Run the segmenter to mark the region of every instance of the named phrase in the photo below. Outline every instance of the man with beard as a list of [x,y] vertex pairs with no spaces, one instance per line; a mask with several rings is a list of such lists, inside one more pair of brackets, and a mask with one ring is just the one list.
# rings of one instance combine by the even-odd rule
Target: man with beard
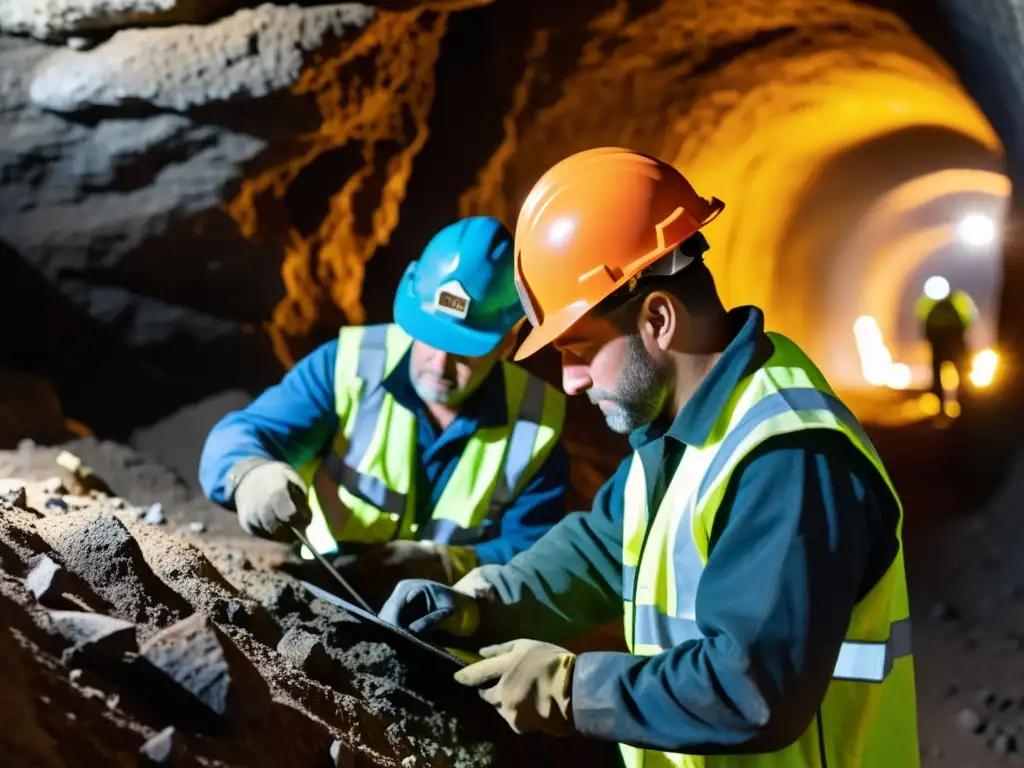
[[[237,511],[242,528],[256,536],[291,541],[293,526],[305,527],[311,544],[331,559],[377,607],[402,577],[418,577],[453,583],[477,564],[504,563],[534,542],[564,515],[564,495],[568,482],[568,458],[559,440],[564,417],[565,396],[505,359],[512,349],[523,313],[513,284],[512,234],[496,219],[474,216],[440,230],[405,272],[394,301],[395,324],[342,328],[339,337],[314,351],[244,410],[227,415],[208,436],[199,468],[204,490],[212,500]],[[309,551],[296,552],[285,567],[333,589]]]
[[[878,456],[858,423],[800,348],[785,336],[765,332],[763,312],[751,306],[725,311],[703,259],[708,244],[699,230],[725,207],[700,197],[678,171],[660,160],[625,149],[589,149],[557,164],[540,179],[522,207],[516,232],[516,279],[532,330],[516,357],[523,358],[551,342],[561,351],[565,392],[589,395],[615,431],[629,432],[634,451],[597,495],[590,514],[572,514],[508,565],[478,568],[453,588],[416,580],[400,583],[380,615],[415,632],[460,636],[485,658],[457,672],[458,682],[477,688],[517,732],[577,733],[618,743],[628,768],[839,768],[918,765],[914,684],[901,536],[901,505]],[[623,615],[628,652],[572,653],[561,647],[565,639]]]

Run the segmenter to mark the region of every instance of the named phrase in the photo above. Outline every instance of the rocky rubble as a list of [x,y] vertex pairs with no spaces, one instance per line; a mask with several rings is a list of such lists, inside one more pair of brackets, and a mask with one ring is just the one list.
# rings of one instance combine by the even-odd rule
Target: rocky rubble
[[[235,765],[456,766],[470,768],[519,764],[528,755],[544,764],[562,764],[569,754],[586,756],[589,765],[602,766],[612,753],[573,741],[515,738],[499,720],[412,650],[393,647],[384,633],[313,597],[287,575],[261,567],[274,558],[230,539],[208,540],[188,533],[181,510],[169,508],[170,525],[153,526],[140,519],[135,505],[94,492],[87,496],[70,495],[59,477],[19,480],[25,491],[18,504],[0,500],[0,696],[0,764],[64,767],[103,765]],[[68,501],[60,507],[44,503],[54,498]]]
[[34,69],[29,86],[30,100],[41,108],[66,114],[98,107],[118,107],[141,104],[179,112],[214,103],[241,99],[258,99],[286,89],[296,81],[303,68],[305,58],[332,39],[340,39],[367,26],[375,10],[365,5],[351,3],[313,7],[261,5],[204,26],[182,26],[121,31],[98,48],[84,52],[66,49],[52,53]]

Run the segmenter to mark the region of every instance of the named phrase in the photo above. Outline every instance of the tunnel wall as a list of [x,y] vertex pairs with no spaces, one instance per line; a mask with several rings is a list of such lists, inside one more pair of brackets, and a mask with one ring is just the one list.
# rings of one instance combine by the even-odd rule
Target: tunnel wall
[[[681,0],[597,0],[586,5],[525,0],[460,11],[457,4],[409,2],[338,18],[317,9],[238,11],[229,3],[201,18],[133,19],[130,31],[113,19],[66,46],[74,30],[44,34],[45,42],[3,37],[3,136],[0,170],[4,177],[0,239],[52,289],[52,301],[67,304],[115,349],[110,366],[89,366],[75,384],[61,384],[77,415],[101,429],[124,430],[210,391],[241,385],[256,391],[343,323],[388,320],[391,294],[405,265],[442,224],[461,214],[490,212],[511,224],[526,190],[546,167],[572,151],[600,144],[625,144],[675,160],[704,193],[726,199],[728,210],[710,229],[710,263],[728,303],[757,302],[769,311],[770,325],[812,345],[821,310],[814,301],[823,255],[805,213],[829,160],[885,134],[924,126],[961,135],[995,156],[999,142],[938,52],[956,49],[957,38],[913,4],[885,3],[756,1],[712,5]],[[240,56],[229,77],[198,89],[172,58],[152,56],[143,82],[128,77],[143,54],[196,45],[204,54]],[[118,413],[75,391],[100,391],[129,367],[136,383],[117,392]],[[59,343],[39,332],[39,346]],[[536,366],[550,372],[551,357]]]

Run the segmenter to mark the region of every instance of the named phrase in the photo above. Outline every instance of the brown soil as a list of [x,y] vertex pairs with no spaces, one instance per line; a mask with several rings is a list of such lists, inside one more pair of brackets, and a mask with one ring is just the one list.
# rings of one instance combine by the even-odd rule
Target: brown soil
[[[178,476],[122,446],[85,440],[69,444],[125,499],[76,497],[60,493],[54,450],[24,444],[15,452],[0,453],[0,477],[28,480],[26,504],[0,503],[0,755],[0,765],[63,767],[137,765],[143,743],[173,725],[177,765],[236,766],[448,766],[464,768],[513,765],[563,765],[581,759],[589,766],[613,765],[611,747],[578,741],[515,737],[492,711],[418,650],[395,646],[390,636],[309,595],[297,581],[268,567],[281,558],[281,548],[236,535],[232,516],[194,497]],[[207,616],[268,684],[274,701],[257,720],[232,724],[199,715],[142,675],[138,659],[126,658],[118,668],[92,668],[80,661],[60,661],[69,643],[57,632],[48,612],[25,587],[24,578],[44,553],[73,574],[77,603],[134,623],[139,644],[194,612]],[[319,642],[326,653],[304,664],[288,643],[277,646],[288,631],[291,642],[306,648]],[[167,523],[145,524],[138,514],[155,501],[163,502]],[[207,529],[200,534],[189,529],[188,523],[202,520]],[[234,674],[233,683],[245,694],[245,674]]]

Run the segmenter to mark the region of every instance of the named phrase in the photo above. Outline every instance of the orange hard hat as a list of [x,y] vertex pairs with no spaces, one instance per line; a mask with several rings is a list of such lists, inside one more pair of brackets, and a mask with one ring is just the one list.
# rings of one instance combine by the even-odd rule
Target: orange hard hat
[[515,281],[524,310],[533,327],[515,356],[517,360],[527,357],[554,340],[608,296],[683,243],[719,213],[725,205],[715,197],[709,201],[699,196],[680,172],[664,161],[632,150],[610,147],[586,150],[566,158],[549,169],[534,186],[522,206],[515,231]]

